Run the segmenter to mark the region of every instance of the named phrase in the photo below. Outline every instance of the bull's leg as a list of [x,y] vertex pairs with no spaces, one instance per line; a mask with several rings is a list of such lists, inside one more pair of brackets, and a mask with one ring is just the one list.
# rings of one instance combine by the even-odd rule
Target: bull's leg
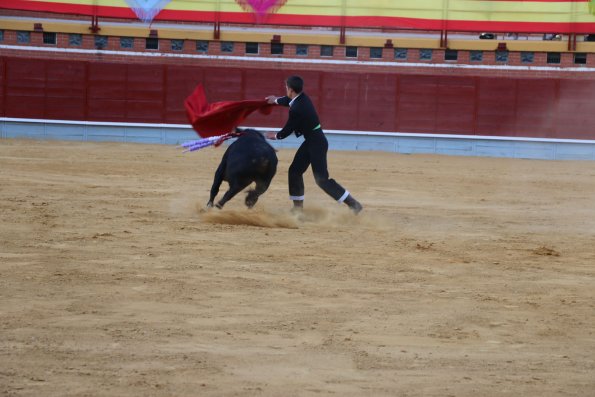
[[255,189],[250,190],[247,195],[245,199],[245,203],[248,208],[252,208],[257,202],[260,195],[264,194],[269,187],[271,182],[271,179],[258,179],[254,182],[256,182]]
[[245,199],[245,203],[248,208],[252,208],[258,200],[259,196],[263,194],[267,191],[274,176],[276,172],[276,162],[272,163],[269,163],[263,175],[255,180],[255,189],[249,191]]
[[215,173],[214,180],[211,188],[209,200],[207,204],[209,208],[213,207],[213,202],[219,191],[220,186],[224,179],[226,164],[226,160],[225,155],[222,161],[217,169]]
[[218,202],[216,206],[220,209],[230,200],[238,193],[248,186],[252,181],[236,181],[231,183],[228,191],[224,195]]

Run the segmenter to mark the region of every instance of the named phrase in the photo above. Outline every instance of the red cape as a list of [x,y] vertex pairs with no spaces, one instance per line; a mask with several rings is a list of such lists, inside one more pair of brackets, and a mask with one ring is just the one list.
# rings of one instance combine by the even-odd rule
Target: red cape
[[203,138],[219,135],[231,132],[253,112],[257,110],[264,114],[270,114],[272,110],[273,105],[268,104],[266,100],[223,101],[209,104],[206,98],[203,86],[199,84],[191,95],[187,97],[184,103],[188,119],[194,130]]

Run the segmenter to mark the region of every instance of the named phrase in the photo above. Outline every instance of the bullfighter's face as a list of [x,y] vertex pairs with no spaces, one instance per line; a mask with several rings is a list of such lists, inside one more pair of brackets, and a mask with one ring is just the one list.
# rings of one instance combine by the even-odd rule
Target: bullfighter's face
[[288,86],[286,84],[286,96],[292,99],[296,96],[295,91]]

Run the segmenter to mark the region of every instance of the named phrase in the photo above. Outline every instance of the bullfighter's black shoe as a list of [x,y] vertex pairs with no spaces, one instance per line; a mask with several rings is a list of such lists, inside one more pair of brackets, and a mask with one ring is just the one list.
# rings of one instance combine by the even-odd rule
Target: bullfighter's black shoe
[[302,214],[303,212],[303,200],[293,200],[293,207],[290,211],[294,214]]
[[348,195],[346,199],[344,201],[347,206],[352,210],[354,214],[358,214],[362,211],[363,207],[352,195]]

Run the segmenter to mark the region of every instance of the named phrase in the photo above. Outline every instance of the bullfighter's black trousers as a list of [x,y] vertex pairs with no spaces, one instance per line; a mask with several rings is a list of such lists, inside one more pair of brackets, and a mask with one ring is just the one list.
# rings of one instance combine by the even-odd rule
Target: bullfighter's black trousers
[[333,179],[330,179],[327,167],[327,162],[328,142],[322,130],[317,130],[307,134],[304,141],[298,149],[289,168],[288,180],[290,200],[304,200],[304,184],[303,175],[311,164],[315,180],[318,186],[329,195],[338,201],[343,201],[349,193],[344,188]]

